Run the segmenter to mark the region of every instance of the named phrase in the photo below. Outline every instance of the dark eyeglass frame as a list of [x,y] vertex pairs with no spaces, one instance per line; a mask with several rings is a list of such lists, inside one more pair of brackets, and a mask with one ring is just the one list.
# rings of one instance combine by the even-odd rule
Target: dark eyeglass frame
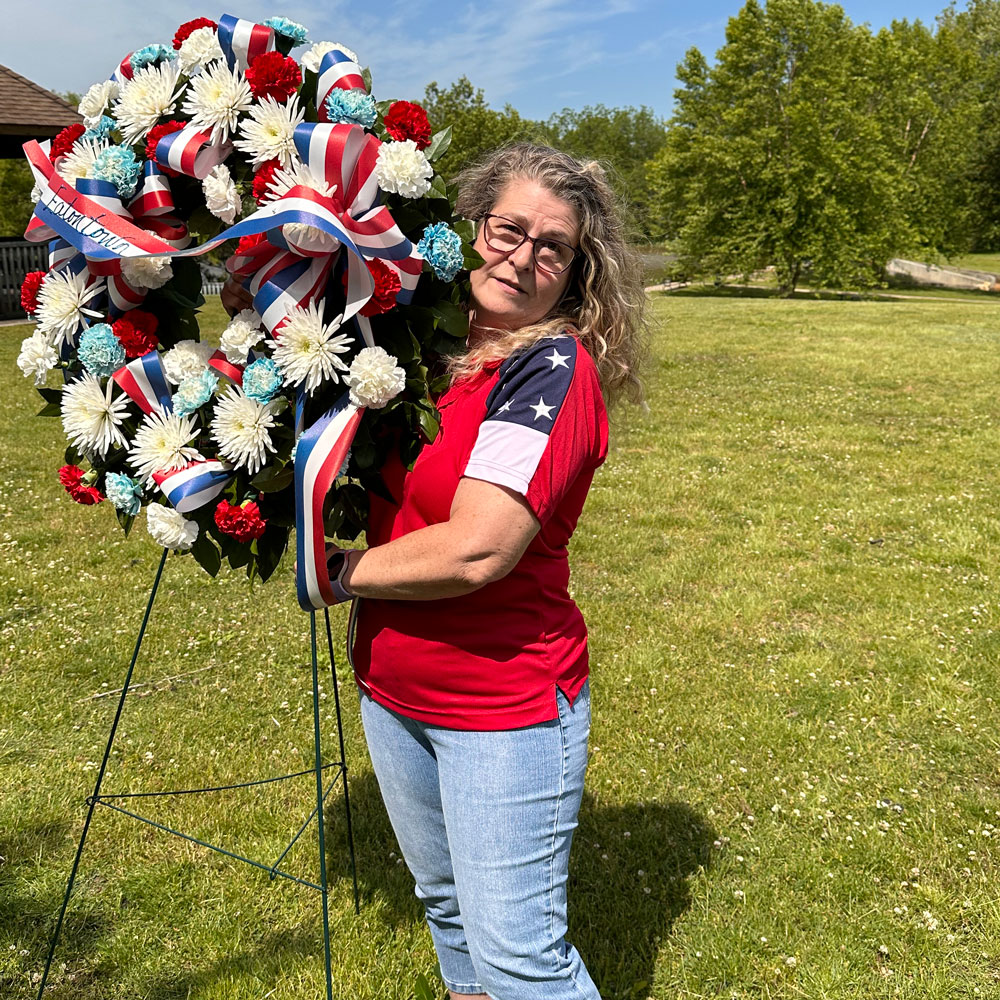
[[[530,237],[522,226],[513,220],[491,213],[486,213],[482,218],[484,240],[489,248],[495,252],[507,255],[514,253],[526,240],[532,244],[532,258],[536,267],[550,274],[562,274],[569,270],[582,254],[580,248],[575,248],[564,242],[550,237]],[[537,242],[543,242],[556,244],[571,251],[573,255],[569,263],[563,269],[555,270],[542,264],[537,257]],[[492,219],[501,220],[520,231],[523,239],[515,246],[510,248],[499,248],[490,243],[488,222]]]

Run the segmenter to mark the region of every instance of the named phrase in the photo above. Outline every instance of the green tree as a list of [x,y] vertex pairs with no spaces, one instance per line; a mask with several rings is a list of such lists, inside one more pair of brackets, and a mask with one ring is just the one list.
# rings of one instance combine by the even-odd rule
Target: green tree
[[5,237],[22,236],[33,211],[33,205],[30,195],[33,185],[33,179],[27,162],[21,159],[0,159],[0,235]]
[[[913,167],[928,161],[934,144],[923,129],[932,106],[918,56],[933,40],[927,32],[893,31],[874,39],[866,27],[853,25],[840,7],[804,0],[769,0],[765,8],[750,0],[727,26],[726,41],[711,68],[697,50],[691,50],[678,70],[677,108],[664,147],[649,166],[650,183],[657,196],[656,222],[665,233],[677,237],[684,263],[692,270],[745,274],[773,264],[782,290],[793,291],[808,265],[811,281],[846,287],[868,287],[880,282],[888,258],[942,242],[913,201],[914,191],[929,199],[934,188],[931,178],[921,187]],[[900,66],[913,74],[923,106],[895,98],[903,81]]]
[[543,135],[552,145],[577,157],[597,159],[611,168],[610,179],[632,215],[634,227],[647,235],[651,196],[645,163],[657,153],[666,141],[666,123],[647,107],[606,108],[603,104],[576,110],[567,108],[549,118],[544,124]]
[[464,76],[445,90],[433,81],[427,86],[423,103],[434,131],[450,126],[453,130],[452,142],[446,154],[436,163],[436,167],[443,176],[450,179],[462,169],[490,150],[507,143],[522,140],[538,140],[542,135],[539,124],[523,117],[508,103],[500,112],[488,106],[482,88],[475,88],[466,76]]

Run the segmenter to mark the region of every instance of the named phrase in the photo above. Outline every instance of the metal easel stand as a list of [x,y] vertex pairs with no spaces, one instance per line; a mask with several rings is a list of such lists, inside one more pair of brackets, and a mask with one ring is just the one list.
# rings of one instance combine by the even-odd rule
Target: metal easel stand
[[[319,680],[317,650],[317,624],[315,611],[310,614],[314,741],[314,767],[304,771],[230,785],[160,792],[103,794],[101,788],[130,685],[169,550],[164,549],[151,590],[130,663],[125,678],[92,795],[86,800],[87,813],[56,925],[52,937],[37,996],[42,999],[95,810],[99,805],[267,872],[272,880],[281,877],[321,893],[327,1000],[333,998],[329,922],[329,909],[323,808],[324,802],[338,782],[342,781],[346,825],[356,914],[360,912],[343,730],[329,613],[328,608],[323,611],[333,687],[340,759],[324,765],[321,752]],[[244,857],[156,822],[118,804],[125,800],[206,793],[252,787],[315,774],[317,804],[274,863],[267,864]],[[316,822],[319,860],[319,883],[299,878],[278,867],[315,818]],[[324,788],[324,771],[333,773]]]

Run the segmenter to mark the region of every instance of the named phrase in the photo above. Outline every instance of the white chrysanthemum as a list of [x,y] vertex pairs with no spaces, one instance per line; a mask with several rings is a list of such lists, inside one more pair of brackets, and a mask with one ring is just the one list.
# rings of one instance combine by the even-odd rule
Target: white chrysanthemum
[[98,155],[110,147],[108,142],[96,139],[81,139],[76,141],[69,153],[59,157],[56,163],[56,169],[67,183],[73,186],[78,178],[90,176],[93,165]]
[[208,367],[207,362],[215,350],[210,344],[192,340],[182,340],[162,356],[162,361],[167,378],[173,385],[178,385],[187,378],[198,376]]
[[17,364],[25,376],[34,376],[34,385],[39,386],[45,384],[47,372],[55,367],[59,361],[59,356],[48,337],[37,329],[32,335],[22,341],[21,349],[17,359]]
[[133,79],[122,84],[113,115],[122,134],[124,146],[136,143],[162,118],[174,112],[179,93],[178,84],[179,69],[175,60],[147,66],[135,72]]
[[85,452],[103,458],[112,447],[125,445],[127,441],[119,427],[128,415],[128,397],[122,394],[112,399],[112,391],[115,384],[110,378],[103,389],[100,378],[88,373],[66,385],[63,391],[61,401],[61,412],[63,428],[71,443]]
[[385,192],[401,194],[405,197],[414,198],[424,195],[430,188],[433,175],[433,168],[423,152],[417,146],[414,140],[407,139],[399,142],[387,142],[380,146],[376,166],[376,177],[379,185]]
[[253,107],[253,97],[248,83],[238,70],[231,70],[224,60],[212,64],[200,75],[191,79],[182,109],[184,113],[191,116],[192,124],[204,129],[211,129],[213,141],[227,142],[231,133],[235,132],[240,114],[247,112]]
[[[325,178],[316,174],[302,161],[295,160],[287,167],[276,170],[265,194],[265,202],[275,200],[285,195],[295,187],[306,187],[327,198],[331,197],[337,189],[337,185],[328,183]],[[314,226],[303,223],[287,223],[282,228],[282,233],[291,246],[301,251],[331,253],[340,245],[340,241],[334,236]]]
[[104,281],[96,281],[87,287],[88,274],[86,270],[77,275],[66,269],[48,273],[38,293],[38,308],[36,314],[39,331],[48,337],[53,346],[58,347],[65,343],[70,343],[87,316],[100,318],[103,313],[87,308],[87,304],[104,289]]
[[244,309],[234,316],[221,336],[220,348],[225,354],[228,361],[233,364],[245,364],[249,353],[264,337],[261,327],[261,319],[255,309]]
[[288,167],[296,156],[293,138],[295,127],[304,120],[304,112],[294,95],[282,105],[268,95],[250,109],[250,118],[241,125],[240,133],[243,138],[235,141],[234,145],[249,156],[253,164],[259,164],[271,159],[278,159],[282,167]]
[[224,59],[224,55],[215,29],[210,26],[205,26],[194,31],[183,41],[177,54],[178,65],[182,74],[190,76],[207,66],[211,61]]
[[404,370],[396,365],[397,359],[389,354],[382,348],[377,346],[363,348],[352,361],[348,375],[344,379],[350,390],[350,401],[357,406],[373,408],[382,408],[404,389],[406,381],[406,375]]
[[171,262],[171,258],[167,256],[152,256],[150,257],[130,257],[122,258],[122,276],[133,287],[139,289],[159,289],[174,277]]
[[353,63],[358,64],[358,55],[350,49],[341,44],[327,41],[322,41],[314,44],[302,57],[301,62],[303,68],[314,73],[319,73],[321,63],[324,56],[329,52],[336,49],[342,51]]
[[147,522],[147,530],[156,543],[165,548],[172,549],[187,550],[191,548],[199,534],[199,527],[195,521],[187,519],[178,510],[156,503],[149,503],[146,510]]
[[40,200],[42,196],[42,190],[39,184],[35,181],[30,193],[30,198],[33,204],[37,204]]
[[216,403],[212,425],[212,436],[219,446],[219,455],[239,467],[246,467],[250,475],[256,474],[265,463],[268,451],[274,452],[275,448],[271,440],[270,429],[275,426],[274,403],[262,404],[244,394],[241,388],[231,385]]
[[93,84],[88,90],[79,103],[78,112],[82,115],[87,126],[92,127],[97,124],[109,106],[118,96],[120,88],[117,81],[109,80]]
[[312,302],[307,309],[297,306],[293,308],[285,325],[279,329],[277,339],[266,342],[273,350],[273,359],[281,371],[286,384],[296,386],[302,384],[310,395],[325,381],[338,382],[337,370],[348,371],[348,366],[338,357],[350,349],[353,338],[345,334],[337,334],[343,318],[339,315],[330,323],[323,323],[323,303]]
[[202,460],[202,455],[189,443],[197,437],[196,419],[193,415],[181,416],[158,407],[144,418],[137,431],[129,452],[129,463],[148,487],[154,484],[153,473],[170,471],[181,468],[191,462]]
[[242,200],[227,166],[220,164],[214,167],[202,181],[203,190],[208,210],[227,225],[232,225],[242,206]]

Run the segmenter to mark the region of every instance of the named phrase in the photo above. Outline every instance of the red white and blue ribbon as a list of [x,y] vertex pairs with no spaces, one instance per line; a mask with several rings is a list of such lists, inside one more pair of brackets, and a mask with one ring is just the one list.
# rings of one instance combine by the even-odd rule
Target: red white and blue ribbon
[[112,378],[139,407],[147,415],[158,409],[172,411],[172,392],[166,377],[161,354],[155,349],[130,362],[112,374]]
[[222,163],[229,155],[233,148],[232,143],[212,142],[211,130],[204,130],[189,124],[182,129],[164,136],[157,143],[155,152],[157,164],[203,181],[213,168]]
[[230,69],[246,70],[256,57],[275,48],[274,30],[268,26],[226,14],[221,17],[218,23],[217,37]]
[[334,48],[323,56],[320,65],[317,86],[317,116],[321,122],[328,122],[329,118],[326,108],[326,99],[334,89],[351,90],[355,89],[366,90],[361,68],[342,49]]
[[188,513],[198,509],[216,498],[226,487],[233,478],[232,467],[226,463],[213,459],[190,463],[179,469],[166,472],[155,472],[152,477],[173,507],[181,513]]
[[323,507],[325,498],[343,465],[364,411],[350,402],[348,393],[344,393],[333,407],[300,436],[296,448],[295,463],[296,543],[297,548],[296,587],[299,604],[304,610],[313,611],[338,603],[331,589],[326,563]]

